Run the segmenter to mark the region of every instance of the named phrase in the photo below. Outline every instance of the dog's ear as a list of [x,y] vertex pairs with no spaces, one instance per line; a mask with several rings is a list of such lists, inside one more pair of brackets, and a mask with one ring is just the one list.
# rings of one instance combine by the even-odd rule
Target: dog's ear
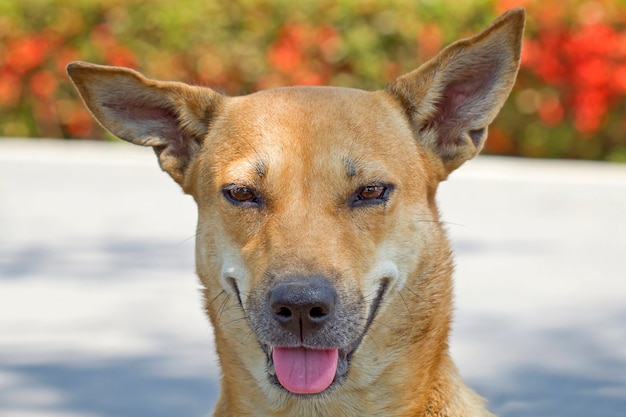
[[443,163],[443,178],[467,160],[478,154],[486,139],[488,126],[496,116],[511,91],[519,66],[525,17],[524,9],[518,8],[509,11],[501,16],[487,28],[473,37],[453,43],[437,56],[414,71],[391,82],[385,90],[399,102],[408,116],[417,139],[424,148]]
[[71,62],[67,68],[68,73],[86,105],[99,123],[117,137],[138,145],[153,147],[162,169],[172,176],[172,178],[183,187],[186,170],[199,151],[213,119],[219,111],[224,97],[210,88],[192,86],[182,83],[150,80],[132,69],[96,65],[82,62]]

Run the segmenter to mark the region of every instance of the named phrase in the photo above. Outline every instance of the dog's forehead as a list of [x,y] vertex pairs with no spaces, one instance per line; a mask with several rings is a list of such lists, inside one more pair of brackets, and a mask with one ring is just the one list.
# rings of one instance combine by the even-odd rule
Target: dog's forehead
[[340,165],[349,175],[355,175],[362,166],[374,169],[377,161],[392,160],[416,153],[417,146],[407,120],[397,104],[383,92],[371,92],[355,89],[328,87],[289,87],[264,91],[246,96],[230,98],[221,116],[214,126],[215,137],[211,140],[214,153],[221,157],[213,163],[234,165],[233,169],[246,169],[262,175],[267,166],[280,159],[323,164],[327,168]]
[[348,140],[377,143],[373,134],[393,131],[398,129],[390,128],[390,124],[403,124],[405,120],[398,120],[398,109],[390,100],[385,100],[385,95],[379,92],[370,92],[354,89],[330,87],[290,87],[268,90],[234,99],[227,114],[229,124],[235,127],[240,126],[259,135],[275,137],[267,139],[279,140],[283,142],[296,141],[300,143],[325,141],[332,145],[339,146]]

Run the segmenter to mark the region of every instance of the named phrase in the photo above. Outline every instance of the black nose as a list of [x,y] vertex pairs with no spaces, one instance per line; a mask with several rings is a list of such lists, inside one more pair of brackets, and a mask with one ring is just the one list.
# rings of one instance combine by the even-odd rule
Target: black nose
[[319,277],[297,277],[282,281],[269,291],[269,301],[273,316],[280,325],[303,341],[311,332],[315,330],[331,317],[334,313],[337,295],[333,286],[326,279]]

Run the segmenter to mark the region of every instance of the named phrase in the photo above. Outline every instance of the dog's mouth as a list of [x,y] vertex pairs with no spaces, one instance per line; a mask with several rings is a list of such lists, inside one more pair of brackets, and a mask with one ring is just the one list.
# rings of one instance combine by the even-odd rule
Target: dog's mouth
[[303,347],[274,347],[265,345],[264,349],[268,359],[268,372],[271,380],[274,384],[294,394],[318,394],[329,388],[337,378],[344,378],[347,373],[349,360],[345,349],[314,349]]
[[304,346],[274,346],[262,343],[262,347],[267,357],[267,368],[270,381],[276,386],[287,391],[292,394],[321,394],[343,383],[347,377],[352,357],[367,333],[378,312],[384,294],[388,286],[388,280],[384,280],[381,284],[376,297],[371,307],[364,329],[358,337],[346,347],[311,348]]

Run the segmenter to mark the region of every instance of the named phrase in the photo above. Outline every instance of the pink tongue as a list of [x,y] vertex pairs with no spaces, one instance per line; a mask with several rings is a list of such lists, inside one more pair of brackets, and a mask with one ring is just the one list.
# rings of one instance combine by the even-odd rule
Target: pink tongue
[[330,386],[335,376],[338,360],[338,349],[319,350],[303,348],[293,348],[275,347],[273,351],[273,361],[277,377],[282,386],[289,391],[298,394],[312,394],[321,392]]

